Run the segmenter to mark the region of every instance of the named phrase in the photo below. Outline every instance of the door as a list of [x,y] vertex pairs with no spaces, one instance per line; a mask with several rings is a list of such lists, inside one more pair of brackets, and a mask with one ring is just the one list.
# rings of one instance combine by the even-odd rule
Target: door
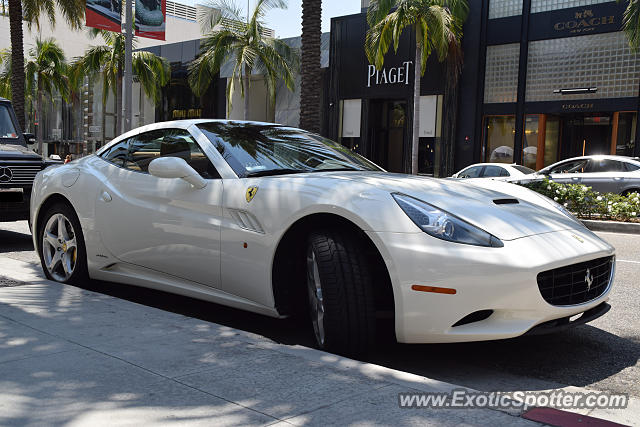
[[625,185],[625,181],[626,169],[624,163],[616,160],[603,158],[594,158],[590,160],[587,171],[582,178],[582,183],[591,187],[595,191],[602,193],[610,192],[613,193],[621,193]]
[[562,136],[562,156],[566,158],[590,155],[605,154],[610,154],[612,131],[612,113],[590,113],[585,114],[568,115],[563,117]]
[[369,121],[370,125],[369,138],[371,160],[390,172],[405,172],[404,163],[404,151],[406,135],[406,119],[407,105],[406,101],[402,101],[372,100],[370,104],[370,114]]
[[[104,245],[113,255],[122,261],[211,286],[218,286],[220,279],[220,227],[222,216],[222,201],[223,183],[214,167],[188,131],[181,129],[161,129],[137,135],[116,145],[102,155],[104,160],[111,163],[113,169],[98,196],[96,203],[96,221]],[[207,182],[205,189],[197,189],[182,179],[157,178],[148,173],[148,165],[153,159],[165,156],[183,157]]]
[[582,183],[582,176],[587,170],[589,159],[578,159],[563,162],[555,166],[549,170],[550,178],[555,182],[567,184],[578,184]]

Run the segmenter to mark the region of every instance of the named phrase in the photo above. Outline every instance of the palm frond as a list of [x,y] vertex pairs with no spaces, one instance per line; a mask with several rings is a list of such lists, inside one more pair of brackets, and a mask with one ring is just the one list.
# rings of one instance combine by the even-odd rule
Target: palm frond
[[[640,0],[629,0],[629,3],[624,13],[623,24],[623,29],[629,41],[630,46],[636,53],[640,47]],[[618,0],[619,3],[622,0]]]

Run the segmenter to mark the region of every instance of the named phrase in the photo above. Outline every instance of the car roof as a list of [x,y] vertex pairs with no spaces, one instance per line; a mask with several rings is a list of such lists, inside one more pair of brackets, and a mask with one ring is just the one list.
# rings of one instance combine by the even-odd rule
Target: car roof
[[630,156],[610,155],[603,154],[601,155],[594,155],[580,156],[566,159],[556,162],[555,164],[563,162],[570,161],[588,159],[594,159],[599,160],[606,159],[610,160],[627,161],[638,161],[638,158],[628,157]]

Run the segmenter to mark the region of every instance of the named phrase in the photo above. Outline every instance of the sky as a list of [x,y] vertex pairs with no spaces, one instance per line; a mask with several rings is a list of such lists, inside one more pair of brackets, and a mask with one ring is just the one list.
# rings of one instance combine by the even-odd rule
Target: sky
[[[265,22],[267,27],[274,29],[278,38],[296,37],[301,35],[301,30],[302,10],[301,6],[302,0],[288,0],[288,8],[285,10],[271,10],[266,17]],[[330,32],[330,19],[333,17],[359,13],[361,2],[360,0],[322,0],[322,32]],[[207,0],[174,0],[180,3],[188,4],[192,5],[196,3],[201,4],[207,4]],[[232,0],[241,8],[246,11],[247,5],[247,0]],[[249,0],[252,9],[256,0]]]

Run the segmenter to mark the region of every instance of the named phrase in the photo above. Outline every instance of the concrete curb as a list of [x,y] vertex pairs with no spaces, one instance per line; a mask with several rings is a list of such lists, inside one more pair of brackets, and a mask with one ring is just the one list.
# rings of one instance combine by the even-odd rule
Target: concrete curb
[[586,227],[593,231],[614,232],[618,233],[635,234],[640,234],[640,223],[619,222],[615,221],[586,220],[585,220],[581,220]]

